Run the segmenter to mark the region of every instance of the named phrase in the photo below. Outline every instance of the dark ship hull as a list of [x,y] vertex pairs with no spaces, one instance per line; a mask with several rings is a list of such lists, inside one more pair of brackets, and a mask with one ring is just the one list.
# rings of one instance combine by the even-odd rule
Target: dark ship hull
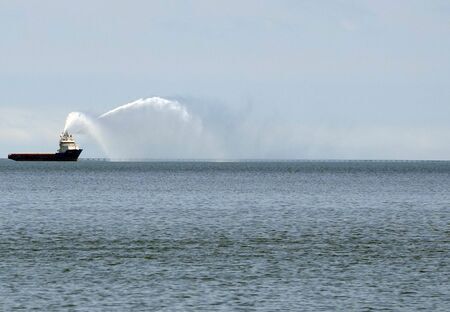
[[11,154],[8,155],[8,159],[11,159],[17,161],[77,161],[78,158],[82,151],[82,149],[78,149],[76,150],[68,150],[62,153],[33,153]]

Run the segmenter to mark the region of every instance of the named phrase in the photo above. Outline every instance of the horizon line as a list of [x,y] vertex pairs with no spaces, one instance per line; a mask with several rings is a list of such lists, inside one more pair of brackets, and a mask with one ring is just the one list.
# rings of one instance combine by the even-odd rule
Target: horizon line
[[[116,162],[450,162],[450,159],[379,159],[349,158],[347,159],[341,158],[268,158],[196,158],[192,159],[188,158],[117,158],[95,157],[87,157],[83,158],[79,158],[78,161],[93,161]],[[7,158],[0,158],[0,160],[11,160]]]

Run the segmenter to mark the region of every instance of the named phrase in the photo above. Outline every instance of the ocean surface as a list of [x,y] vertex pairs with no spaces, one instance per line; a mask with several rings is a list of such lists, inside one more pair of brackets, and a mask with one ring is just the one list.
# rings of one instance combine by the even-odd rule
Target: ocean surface
[[0,311],[30,310],[43,311],[350,311],[450,311],[450,162],[325,161],[241,162],[115,162],[82,160],[76,163],[35,163],[15,162],[3,159],[0,163]]

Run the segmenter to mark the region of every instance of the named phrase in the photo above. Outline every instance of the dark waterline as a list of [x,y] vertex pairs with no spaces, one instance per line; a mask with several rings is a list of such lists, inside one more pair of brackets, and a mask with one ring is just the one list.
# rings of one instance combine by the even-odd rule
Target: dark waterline
[[340,161],[134,162],[81,161],[74,163],[28,163],[0,160],[0,310],[100,310],[225,311],[229,310],[260,311],[424,310],[450,311],[450,161]]

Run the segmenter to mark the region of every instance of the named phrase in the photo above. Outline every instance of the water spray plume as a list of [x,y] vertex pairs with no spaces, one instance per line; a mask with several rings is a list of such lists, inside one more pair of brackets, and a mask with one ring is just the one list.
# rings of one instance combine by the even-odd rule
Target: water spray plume
[[102,118],[114,115],[123,112],[130,110],[136,110],[150,108],[161,111],[172,111],[178,114],[183,120],[188,121],[190,116],[185,107],[176,101],[171,101],[163,98],[157,97],[151,97],[153,98],[140,99],[130,103],[120,106],[105,113],[99,116],[99,118]]
[[107,156],[112,159],[129,159],[204,158],[219,157],[215,143],[211,135],[204,131],[200,118],[189,113],[186,107],[178,102],[158,97],[140,99],[113,109],[97,117],[92,118],[85,114],[78,112],[72,112],[67,117],[64,131],[86,134],[91,136],[100,145]]
[[63,132],[68,131],[72,133],[84,134],[92,137],[101,148],[102,148],[103,152],[107,153],[107,149],[99,126],[94,119],[81,112],[72,112],[67,115],[66,121]]

